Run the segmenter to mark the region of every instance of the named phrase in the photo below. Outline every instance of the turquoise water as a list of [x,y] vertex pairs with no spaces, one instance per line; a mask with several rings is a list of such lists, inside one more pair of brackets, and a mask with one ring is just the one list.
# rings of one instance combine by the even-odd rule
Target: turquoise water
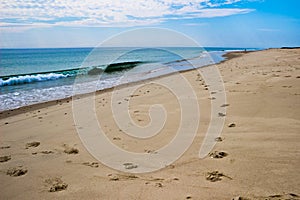
[[221,61],[224,51],[239,50],[245,50],[237,48],[171,48],[68,48],[46,49],[0,49],[0,100],[1,102],[0,111],[7,110],[37,103],[69,97],[73,95],[73,85],[75,78],[80,77],[83,87],[82,93],[90,92],[87,88],[91,85],[97,84],[97,90],[99,90],[112,87],[121,83],[119,80],[126,74],[127,78],[125,82],[130,82],[153,77],[168,73],[172,71],[179,71],[193,68],[188,59],[197,59],[201,66]]

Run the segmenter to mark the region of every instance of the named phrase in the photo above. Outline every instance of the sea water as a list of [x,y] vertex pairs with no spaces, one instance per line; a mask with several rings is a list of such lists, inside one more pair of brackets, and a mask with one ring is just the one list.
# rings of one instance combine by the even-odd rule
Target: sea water
[[[0,111],[8,110],[43,102],[65,98],[74,95],[74,83],[80,82],[79,87],[79,92],[84,93],[110,88],[120,84],[151,78],[162,75],[215,63],[223,60],[222,56],[225,51],[240,50],[245,50],[240,48],[201,48],[195,47],[143,48],[78,48],[20,49],[0,49]],[[78,92],[78,86],[76,91]]]

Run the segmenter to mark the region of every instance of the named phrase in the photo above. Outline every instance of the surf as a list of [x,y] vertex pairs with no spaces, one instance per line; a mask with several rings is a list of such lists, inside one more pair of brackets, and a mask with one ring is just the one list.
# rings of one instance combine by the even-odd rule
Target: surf
[[18,85],[44,81],[50,81],[64,78],[73,77],[79,75],[98,75],[102,73],[110,73],[122,71],[130,69],[147,62],[135,61],[127,61],[125,62],[121,62],[113,63],[106,65],[95,66],[82,68],[77,68],[65,70],[61,70],[49,72],[42,72],[26,74],[22,74],[7,76],[1,76],[0,79],[0,86]]

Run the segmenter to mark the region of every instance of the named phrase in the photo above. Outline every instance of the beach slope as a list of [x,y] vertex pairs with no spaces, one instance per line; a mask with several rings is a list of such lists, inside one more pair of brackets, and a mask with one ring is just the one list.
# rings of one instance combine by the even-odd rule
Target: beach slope
[[[116,171],[102,164],[91,155],[83,145],[77,133],[73,118],[72,99],[65,99],[26,107],[15,110],[2,112],[0,116],[0,199],[231,199],[241,197],[251,199],[299,199],[300,191],[300,61],[300,49],[271,49],[255,52],[232,52],[227,54],[228,60],[217,65],[223,78],[227,99],[226,110],[225,124],[211,155],[202,159],[198,156],[200,147],[208,127],[210,116],[210,110],[215,92],[209,90],[195,69],[181,73],[191,84],[197,96],[201,113],[198,132],[193,143],[180,159],[171,165],[158,171],[144,174],[129,174]],[[123,133],[114,120],[111,109],[111,101],[112,89],[97,92],[95,101],[96,113],[102,128],[112,143],[128,151],[152,153],[167,144],[173,138],[180,123],[180,110],[175,96],[166,88],[158,85],[142,82],[139,89],[125,99],[120,99],[119,104],[129,102],[129,112],[135,123],[145,127],[150,121],[148,110],[150,105],[159,104],[164,105],[168,118],[163,130],[157,135],[147,140],[137,140]],[[174,79],[175,74],[158,78],[180,87]],[[127,90],[130,86],[122,86],[119,90]],[[200,70],[208,70],[209,66]]]

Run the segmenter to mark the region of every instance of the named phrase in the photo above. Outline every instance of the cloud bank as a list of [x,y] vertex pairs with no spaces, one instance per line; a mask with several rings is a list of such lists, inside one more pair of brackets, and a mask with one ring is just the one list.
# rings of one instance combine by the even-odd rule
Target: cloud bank
[[140,26],[155,25],[170,20],[182,19],[203,18],[221,17],[239,14],[244,14],[253,11],[252,9],[232,8],[227,7],[241,1],[242,0],[191,0],[187,2],[186,0],[134,0],[79,0],[0,0],[0,22],[0,28],[21,28],[25,29],[29,27],[69,26],[76,27],[123,27]]

